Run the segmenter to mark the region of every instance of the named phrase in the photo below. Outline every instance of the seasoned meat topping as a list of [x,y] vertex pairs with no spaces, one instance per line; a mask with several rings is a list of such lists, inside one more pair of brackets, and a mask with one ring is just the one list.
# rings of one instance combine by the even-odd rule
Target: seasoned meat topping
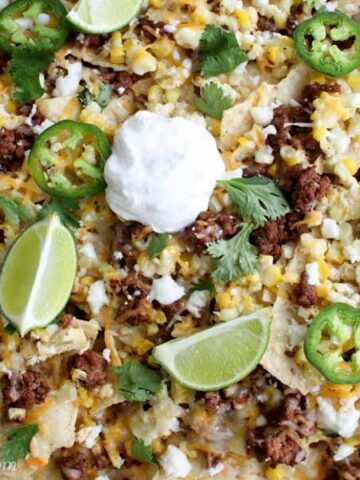
[[110,37],[110,35],[87,34],[79,34],[76,39],[76,45],[81,48],[86,49],[91,49],[98,50],[107,42]]
[[84,378],[81,378],[81,382],[86,388],[91,390],[100,385],[104,384],[107,374],[107,363],[105,359],[98,353],[92,350],[87,350],[84,354],[80,355],[76,355],[70,359],[70,367],[73,369],[78,369],[84,371],[86,375]]
[[25,158],[25,152],[31,148],[34,138],[34,134],[31,127],[27,125],[23,125],[15,129],[11,130],[4,128],[0,128],[0,171],[5,173],[14,171],[20,168]]
[[22,408],[29,409],[36,405],[44,402],[50,390],[50,388],[44,376],[35,370],[30,369],[21,375],[13,374],[8,381],[8,383],[4,390],[4,401],[7,406],[13,408]]
[[136,75],[132,75],[125,71],[120,71],[118,72],[108,72],[101,74],[101,78],[103,82],[112,84],[115,92],[121,95],[130,89],[137,79]]
[[300,283],[295,287],[294,292],[295,300],[297,304],[306,308],[316,305],[317,301],[317,295],[315,286],[308,283],[308,277],[305,271],[301,274]]
[[71,455],[70,453],[61,456],[57,459],[57,463],[60,469],[63,476],[64,480],[88,480],[92,472],[92,466],[90,460],[86,454],[81,452],[76,453]]

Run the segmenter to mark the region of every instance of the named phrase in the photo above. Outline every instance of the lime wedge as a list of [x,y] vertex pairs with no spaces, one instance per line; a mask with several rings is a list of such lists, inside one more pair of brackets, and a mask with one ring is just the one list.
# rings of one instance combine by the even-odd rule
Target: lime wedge
[[128,24],[139,12],[144,0],[80,0],[68,14],[67,18],[74,27],[82,32],[94,34],[100,34],[112,32],[121,28]]
[[179,339],[173,340],[154,348],[153,353],[154,359],[178,381],[190,389],[202,391],[219,390],[239,381],[248,375],[259,363],[265,351],[269,341],[269,334],[271,319],[271,308],[266,308],[256,312]]
[[53,321],[61,312],[70,296],[76,273],[77,265],[77,257],[75,241],[69,230],[62,225],[57,215],[52,215],[43,220],[32,225],[23,232],[15,242],[7,254],[2,268],[0,280],[0,303],[2,311],[6,318],[16,326],[22,336],[36,327],[44,327]]

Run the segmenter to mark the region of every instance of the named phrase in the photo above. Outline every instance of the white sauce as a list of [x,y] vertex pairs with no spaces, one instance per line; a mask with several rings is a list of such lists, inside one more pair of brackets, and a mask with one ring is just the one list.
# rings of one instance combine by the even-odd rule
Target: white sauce
[[56,83],[56,88],[54,91],[54,95],[57,97],[71,97],[76,95],[80,82],[82,78],[82,62],[74,62],[76,63],[69,64],[67,68],[68,72],[67,76],[57,78]]
[[105,178],[108,185],[106,196],[110,208],[122,219],[133,220],[152,227],[155,232],[172,232],[179,231],[193,222],[201,211],[208,209],[208,202],[217,180],[221,178],[225,169],[214,139],[206,129],[181,117],[167,118],[150,112],[140,111],[125,122],[123,126],[116,132],[113,148],[113,153],[105,165]]

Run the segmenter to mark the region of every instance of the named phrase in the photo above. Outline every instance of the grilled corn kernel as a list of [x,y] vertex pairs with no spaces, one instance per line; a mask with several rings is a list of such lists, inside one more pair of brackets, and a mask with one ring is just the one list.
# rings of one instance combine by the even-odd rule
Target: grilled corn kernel
[[352,72],[347,78],[347,82],[351,88],[357,92],[360,91],[360,73]]
[[17,110],[18,105],[17,102],[13,101],[14,100],[10,100],[6,102],[5,107],[6,111],[10,114],[15,114]]
[[329,248],[325,256],[326,260],[332,263],[337,264],[339,265],[343,263],[345,259],[344,255],[342,254],[342,250],[340,246],[334,243],[329,247]]
[[124,62],[125,58],[125,54],[123,46],[115,46],[117,47],[113,47],[110,52],[110,60],[112,64],[121,64]]
[[269,176],[275,177],[276,176],[279,169],[279,165],[277,163],[273,163],[268,169],[268,172]]
[[270,288],[275,286],[279,284],[282,279],[282,275],[280,267],[276,265],[272,265],[268,267],[264,270],[263,277],[263,281],[266,287]]
[[165,6],[167,0],[149,0],[149,3],[151,7],[156,8],[161,8]]
[[327,131],[326,127],[324,126],[315,126],[313,129],[313,136],[316,141],[320,141],[325,138]]
[[328,279],[330,269],[326,262],[322,259],[318,259],[317,261],[319,274],[319,278],[321,282],[323,282]]
[[174,42],[167,38],[163,38],[156,40],[151,46],[151,51],[159,58],[164,58],[169,56],[172,52],[174,50],[175,44]]
[[251,26],[251,21],[250,16],[248,12],[243,10],[240,10],[235,12],[235,15],[239,23],[242,27],[247,28]]
[[330,286],[326,284],[322,284],[324,285],[320,285],[316,286],[316,292],[318,297],[322,298],[326,298],[330,291]]
[[173,88],[165,91],[165,93],[166,99],[168,103],[176,103],[180,97],[181,91],[179,88]]
[[267,468],[266,473],[266,478],[269,480],[284,480],[285,478],[285,470],[284,466],[280,465],[278,465],[274,468]]
[[270,45],[267,49],[266,52],[266,56],[269,61],[274,64],[275,64],[278,62],[280,55],[281,50],[279,46],[274,45]]
[[214,136],[220,136],[221,130],[221,124],[220,120],[214,119],[209,119],[208,124],[209,127],[211,132]]
[[148,91],[148,100],[153,103],[159,103],[162,101],[163,97],[163,89],[158,85],[154,85],[150,87]]
[[142,355],[149,351],[154,345],[154,343],[149,340],[145,339],[138,339],[134,342],[133,346],[138,354],[141,355]]
[[349,157],[342,160],[343,165],[344,165],[352,176],[358,171],[358,166],[355,161],[355,160]]

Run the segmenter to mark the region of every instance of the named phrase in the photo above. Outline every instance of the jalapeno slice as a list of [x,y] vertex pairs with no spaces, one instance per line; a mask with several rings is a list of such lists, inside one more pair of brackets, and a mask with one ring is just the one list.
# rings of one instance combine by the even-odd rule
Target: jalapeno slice
[[59,0],[16,0],[0,12],[0,47],[5,51],[10,52],[15,48],[20,46],[37,47],[50,50],[59,48],[66,40],[68,33],[68,26],[66,20],[67,11]]
[[41,189],[52,196],[71,199],[83,198],[103,191],[106,185],[104,180],[103,171],[106,159],[111,155],[111,147],[105,135],[98,127],[69,120],[64,120],[52,126],[43,132],[35,141],[30,154],[28,164],[30,172],[35,181]]
[[297,53],[302,60],[316,70],[324,73],[330,76],[340,77],[345,75],[360,65],[360,24],[356,22],[346,15],[338,12],[325,12],[323,11],[316,14],[311,18],[299,24],[296,29],[294,35],[295,46]]
[[304,348],[305,354],[309,362],[330,382],[340,384],[351,384],[360,383],[360,311],[346,304],[340,303],[335,303],[323,309],[313,321],[308,328],[305,339]]

